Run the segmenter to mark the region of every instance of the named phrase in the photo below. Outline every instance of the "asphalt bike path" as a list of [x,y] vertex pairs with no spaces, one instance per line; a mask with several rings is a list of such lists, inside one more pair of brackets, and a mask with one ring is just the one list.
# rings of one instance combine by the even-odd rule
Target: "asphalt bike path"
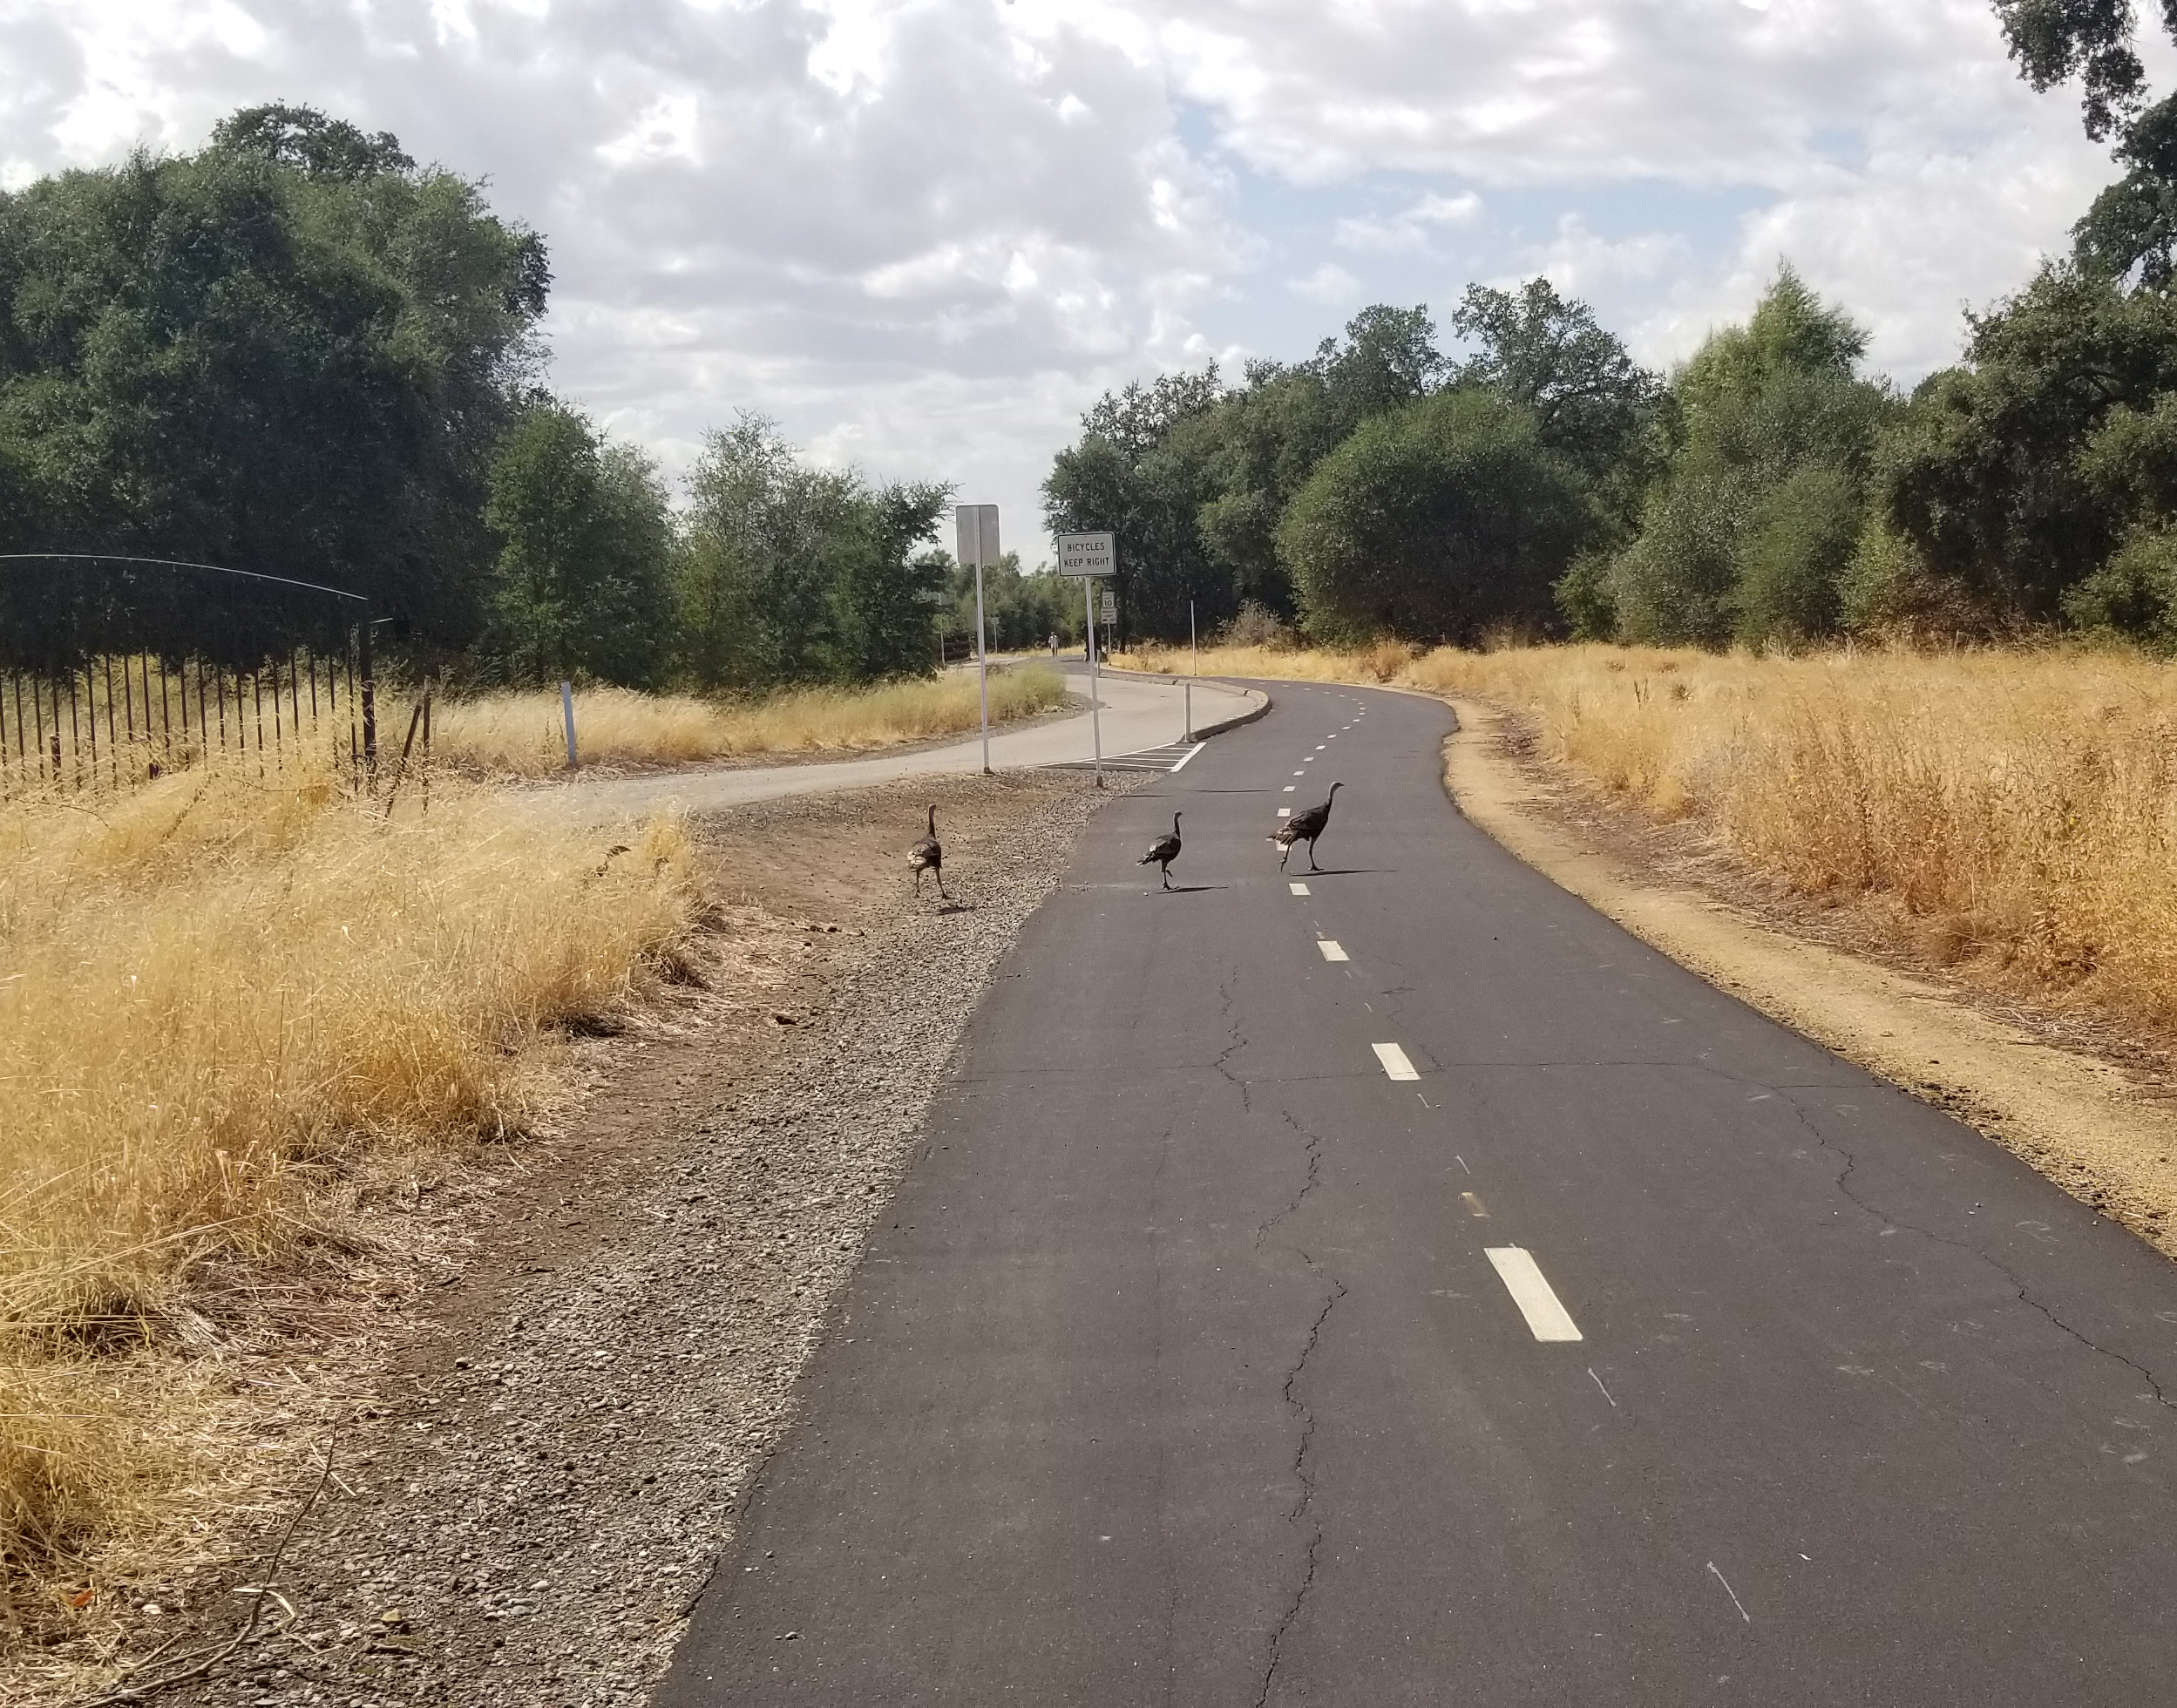
[[[889,784],[918,776],[971,775],[982,770],[983,749],[979,731],[960,741],[907,752],[770,766],[689,767],[638,776],[581,778],[555,784],[545,797],[573,805],[579,811],[606,817],[647,812],[672,803],[688,811],[705,811],[793,796]],[[1201,730],[1244,716],[1264,704],[1264,694],[1223,682],[1197,681],[1190,688],[1177,680],[1102,671],[1098,677],[1103,753],[1114,769],[1166,769],[1186,759],[1188,727]],[[1056,664],[1082,708],[1069,716],[1036,722],[1027,729],[994,725],[988,747],[991,768],[997,771],[1055,766],[1085,769],[1092,763],[1093,734],[1088,705],[1090,681],[1086,664],[1068,659]],[[1129,762],[1130,756],[1150,756],[1141,763]]]
[[[2176,1569],[2177,1271],[1989,1142],[1712,989],[1515,860],[1459,817],[1438,783],[1448,710],[1410,695],[1278,683],[1275,710],[1098,816],[972,1020],[959,1069],[803,1380],[804,1416],[770,1463],[657,1700],[666,1708],[749,1704],[2137,1704],[2169,1699],[2177,1637],[2163,1608]],[[1317,873],[1265,844],[1278,811],[1317,802],[1343,781]],[[1184,811],[1172,894],[1132,861]]]

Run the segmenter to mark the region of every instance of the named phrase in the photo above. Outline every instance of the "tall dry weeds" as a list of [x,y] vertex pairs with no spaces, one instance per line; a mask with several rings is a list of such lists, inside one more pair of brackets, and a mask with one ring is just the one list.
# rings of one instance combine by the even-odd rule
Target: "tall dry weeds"
[[2099,1012],[2167,1039],[2177,1034],[2177,669],[2134,654],[2061,649],[1963,654],[1837,653],[1791,660],[1578,646],[1428,655],[1407,674],[1414,686],[1463,688],[1533,708],[1552,753],[1664,816],[1699,815],[1742,857],[1810,894],[1881,902],[1918,949],[2026,992]]
[[[973,674],[950,674],[935,681],[900,682],[859,689],[814,688],[792,690],[744,703],[675,695],[650,695],[610,687],[585,689],[576,696],[577,751],[584,764],[682,764],[771,753],[865,750],[964,732],[977,726],[980,715],[977,682]],[[556,691],[495,694],[441,702],[434,710],[434,756],[454,764],[492,776],[543,776],[564,769],[566,756],[561,704]],[[1064,678],[1046,665],[994,668],[989,679],[991,716],[1000,721],[1036,715],[1064,702]]]
[[327,776],[269,786],[217,767],[94,802],[24,800],[0,808],[0,1593],[37,1596],[171,1526],[221,1475],[220,1407],[199,1406],[220,1347],[307,1254],[350,1240],[356,1190],[374,1156],[522,1125],[548,1088],[531,1046],[627,1000],[688,928],[698,904],[688,839],[671,821],[625,834],[626,850],[479,788],[437,784],[426,813],[411,796],[389,823],[382,803],[351,801]]
[[1665,819],[1696,817],[1744,860],[1811,895],[1856,902],[1910,946],[1985,980],[2058,1005],[2090,1008],[2134,1031],[2177,1042],[2177,668],[2133,654],[2062,648],[1947,654],[1842,651],[1790,658],[1588,645],[1467,651],[1265,654],[1204,650],[1204,672],[1393,684],[1483,696],[1536,713],[1549,754]]

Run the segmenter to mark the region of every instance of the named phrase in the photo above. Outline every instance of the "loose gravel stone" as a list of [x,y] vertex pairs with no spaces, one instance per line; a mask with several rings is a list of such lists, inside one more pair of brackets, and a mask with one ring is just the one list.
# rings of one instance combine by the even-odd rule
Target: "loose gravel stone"
[[753,1475],[796,1415],[795,1385],[871,1225],[905,1165],[974,1006],[1024,921],[1055,884],[1079,829],[1106,795],[1043,779],[966,864],[947,866],[956,905],[910,912],[864,938],[811,925],[839,960],[816,1009],[778,1034],[780,1054],[757,1079],[722,1073],[717,1100],[685,1105],[688,1126],[625,1210],[646,1236],[560,1244],[498,1317],[382,1396],[336,1452],[336,1491],[298,1532],[279,1583],[293,1605],[217,1674],[162,1699],[202,1705],[462,1705],[464,1708],[605,1708],[645,1703],[722,1551]]

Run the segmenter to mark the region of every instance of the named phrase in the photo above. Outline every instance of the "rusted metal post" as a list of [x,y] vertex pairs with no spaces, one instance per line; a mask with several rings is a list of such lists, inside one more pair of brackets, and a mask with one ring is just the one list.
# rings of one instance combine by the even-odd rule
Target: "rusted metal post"
[[361,699],[363,722],[363,762],[366,790],[374,792],[377,747],[374,668],[370,617],[367,605],[359,625],[360,642]]
[[404,776],[410,757],[424,715],[424,706],[420,702],[411,709],[411,719],[390,783],[385,803],[384,816],[390,820],[400,785]]
[[[117,735],[111,654],[103,659],[103,671],[107,696],[106,708],[109,740],[109,755],[114,784],[118,788],[120,783],[120,744]],[[92,721],[95,737],[95,712]]]
[[122,681],[125,722],[125,732],[128,747],[132,750],[135,745],[135,735],[133,692],[130,681],[125,655],[122,661]]

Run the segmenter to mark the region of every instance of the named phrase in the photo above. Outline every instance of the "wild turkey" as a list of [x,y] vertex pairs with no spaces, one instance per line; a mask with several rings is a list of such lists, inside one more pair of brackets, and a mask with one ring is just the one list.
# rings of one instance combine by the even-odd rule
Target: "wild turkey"
[[942,882],[943,848],[937,837],[934,821],[934,804],[928,807],[927,834],[914,844],[909,851],[909,864],[915,875],[915,893],[919,896],[921,878],[926,869],[935,876],[941,898],[949,900]]
[[1179,855],[1183,849],[1178,824],[1183,814],[1175,811],[1173,830],[1168,835],[1160,837],[1137,864],[1145,865],[1153,862],[1159,864],[1164,888],[1170,889],[1169,866]]
[[1281,846],[1280,870],[1285,871],[1292,846],[1303,839],[1308,843],[1312,871],[1319,870],[1315,862],[1314,847],[1316,840],[1327,826],[1336,791],[1343,783],[1333,782],[1325,802],[1294,815],[1267,839]]

